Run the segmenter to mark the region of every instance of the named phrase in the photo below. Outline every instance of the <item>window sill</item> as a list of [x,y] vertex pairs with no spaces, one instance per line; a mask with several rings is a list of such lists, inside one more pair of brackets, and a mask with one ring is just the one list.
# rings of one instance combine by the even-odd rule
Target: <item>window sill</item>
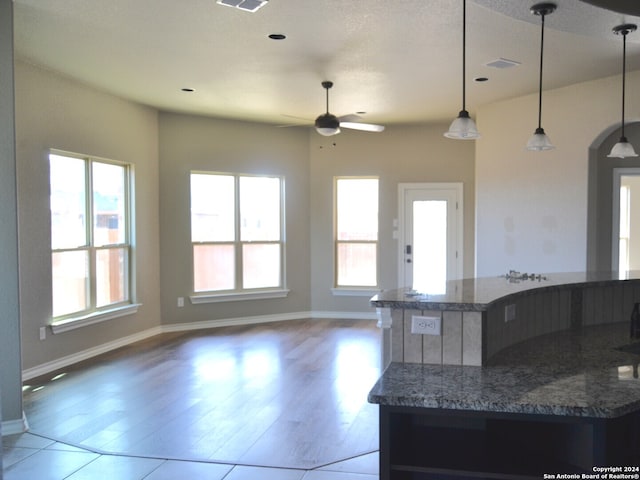
[[332,288],[331,293],[335,296],[360,296],[371,297],[381,292],[383,290],[376,288],[347,288],[342,287],[338,288]]
[[67,319],[51,324],[52,333],[56,334],[61,333],[80,328],[90,325],[113,319],[137,313],[138,309],[141,304],[136,303],[104,311],[96,312],[87,315]]
[[252,292],[239,292],[214,294],[210,293],[200,294],[194,294],[189,297],[192,304],[216,303],[223,302],[270,299],[275,298],[283,298],[287,297],[290,290],[286,289],[279,289],[275,290],[264,290]]

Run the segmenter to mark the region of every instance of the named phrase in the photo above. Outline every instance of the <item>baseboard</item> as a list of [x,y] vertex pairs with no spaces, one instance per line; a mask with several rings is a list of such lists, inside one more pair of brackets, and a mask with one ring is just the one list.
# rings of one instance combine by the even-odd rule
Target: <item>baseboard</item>
[[2,436],[12,435],[27,432],[29,428],[27,420],[24,412],[21,419],[3,421],[1,425],[1,430]]
[[324,311],[313,311],[311,318],[316,319],[336,319],[359,320],[377,320],[376,312],[346,312]]
[[343,319],[356,320],[360,319],[371,320],[377,320],[375,312],[356,312],[307,311],[244,317],[196,322],[169,324],[156,327],[70,355],[22,371],[23,382],[38,377],[99,355],[157,335],[163,333],[197,330],[229,326],[247,325],[280,321],[307,319]]
[[26,381],[31,379],[66,367],[116,349],[154,336],[162,333],[162,327],[155,327],[150,329],[131,335],[88,349],[27,369],[22,371],[22,380]]
[[313,318],[311,312],[295,312],[289,313],[264,315],[232,318],[228,319],[211,320],[196,322],[162,325],[161,328],[163,333],[205,329],[232,326],[246,325],[275,322],[279,321],[298,320],[302,319]]

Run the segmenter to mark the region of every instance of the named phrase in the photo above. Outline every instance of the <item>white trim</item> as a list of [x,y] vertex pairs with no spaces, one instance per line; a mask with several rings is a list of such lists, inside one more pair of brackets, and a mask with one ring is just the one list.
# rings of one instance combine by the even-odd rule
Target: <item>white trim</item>
[[308,318],[312,318],[312,312],[295,312],[291,313],[265,315],[224,319],[185,323],[178,323],[162,326],[162,333],[188,331],[230,326],[246,325],[275,322],[280,321],[296,320]]
[[51,329],[54,334],[57,334],[84,327],[90,325],[129,315],[137,313],[138,309],[141,305],[136,303],[112,309],[107,311],[95,312],[84,316],[67,319],[51,324]]
[[26,416],[23,411],[21,419],[3,421],[1,425],[1,432],[3,436],[18,434],[28,432],[29,428]]
[[390,308],[376,308],[376,316],[378,321],[377,324],[378,328],[385,329],[391,328],[392,324],[392,317]]
[[22,371],[22,380],[26,381],[31,379],[88,359],[144,339],[163,333],[162,327],[156,327],[131,335],[69,355],[60,358]]
[[398,284],[398,288],[411,287],[410,285],[404,285],[405,281],[405,254],[404,250],[408,240],[406,238],[406,222],[405,207],[407,194],[412,190],[425,190],[429,191],[442,190],[447,190],[455,193],[456,203],[456,238],[451,241],[455,244],[457,255],[455,267],[455,275],[457,280],[463,277],[464,258],[464,186],[463,182],[434,182],[422,183],[398,183],[398,240],[397,245],[398,259],[397,264]]
[[304,311],[296,312],[224,319],[185,323],[179,323],[159,326],[88,349],[27,369],[22,371],[22,380],[26,381],[38,377],[99,355],[163,333],[178,332],[205,329],[228,326],[247,325],[280,321],[307,319],[336,319],[359,320],[377,320],[376,312],[342,312],[320,311]]
[[372,297],[382,292],[382,289],[370,288],[354,288],[336,287],[331,289],[332,295],[337,296],[359,296]]
[[196,294],[189,296],[189,298],[192,304],[214,303],[235,301],[256,300],[278,298],[283,298],[287,297],[290,291],[289,289],[275,289],[273,290],[264,290],[252,292],[240,292],[213,294],[209,293],[203,294]]
[[613,196],[612,203],[612,240],[611,249],[612,253],[611,260],[611,267],[612,271],[619,271],[619,253],[620,215],[620,196],[621,176],[636,176],[640,175],[640,168],[634,167],[617,167],[613,169],[613,183],[612,192]]
[[316,311],[312,313],[311,319],[336,319],[359,320],[377,320],[376,312],[350,312],[320,311]]

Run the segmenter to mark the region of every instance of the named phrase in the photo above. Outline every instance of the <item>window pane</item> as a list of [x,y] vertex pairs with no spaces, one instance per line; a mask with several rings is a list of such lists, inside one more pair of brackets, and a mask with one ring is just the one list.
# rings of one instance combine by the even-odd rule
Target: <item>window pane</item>
[[447,201],[431,200],[427,201],[413,201],[413,288],[421,292],[432,294],[442,294],[446,293],[447,267]]
[[234,245],[223,244],[225,245],[194,245],[194,291],[207,291],[230,290],[235,289],[235,262],[234,258],[235,254]]
[[280,237],[280,182],[279,178],[259,177],[240,177],[240,215],[241,241],[278,241]]
[[227,175],[199,174],[191,174],[191,233],[193,242],[212,241],[235,241],[235,236],[235,181],[233,176]]
[[338,262],[338,269],[337,282],[338,286],[375,286],[377,282],[377,274],[376,270],[377,256],[377,245],[374,243],[361,244],[353,243],[339,243],[337,248]]
[[51,196],[50,200],[51,216],[51,237],[52,249],[73,248],[87,245],[86,212],[86,179],[85,160],[57,155],[50,153],[50,180]]
[[253,288],[280,287],[280,244],[251,244],[244,244],[242,249],[243,255],[243,287],[247,289]]
[[126,204],[125,189],[125,167],[117,165],[95,162],[92,164],[93,198],[94,246],[101,246],[115,244],[122,244],[126,242],[126,225],[125,208]]
[[378,233],[378,179],[337,179],[337,240],[365,240],[376,241]]
[[88,270],[88,251],[84,250],[79,251],[61,252],[52,252],[52,279],[53,313],[54,317],[65,315],[84,310],[88,308],[88,283],[89,279]]
[[125,274],[127,270],[127,250],[124,248],[113,248],[109,249],[100,249],[96,251],[96,302],[98,307],[126,301],[127,297],[126,278]]

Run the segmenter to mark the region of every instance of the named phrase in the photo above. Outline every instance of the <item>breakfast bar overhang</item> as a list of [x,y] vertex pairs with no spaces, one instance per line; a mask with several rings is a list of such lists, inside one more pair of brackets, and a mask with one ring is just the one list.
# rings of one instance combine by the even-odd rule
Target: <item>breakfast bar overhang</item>
[[370,301],[378,310],[383,334],[384,372],[369,394],[369,402],[380,405],[380,480],[493,478],[514,479],[554,478],[556,474],[589,475],[604,467],[628,468],[628,475],[640,475],[640,381],[638,377],[640,341],[630,338],[630,318],[635,303],[640,301],[640,273],[599,272],[517,276],[451,281],[444,295],[428,295],[410,290],[385,291]]

